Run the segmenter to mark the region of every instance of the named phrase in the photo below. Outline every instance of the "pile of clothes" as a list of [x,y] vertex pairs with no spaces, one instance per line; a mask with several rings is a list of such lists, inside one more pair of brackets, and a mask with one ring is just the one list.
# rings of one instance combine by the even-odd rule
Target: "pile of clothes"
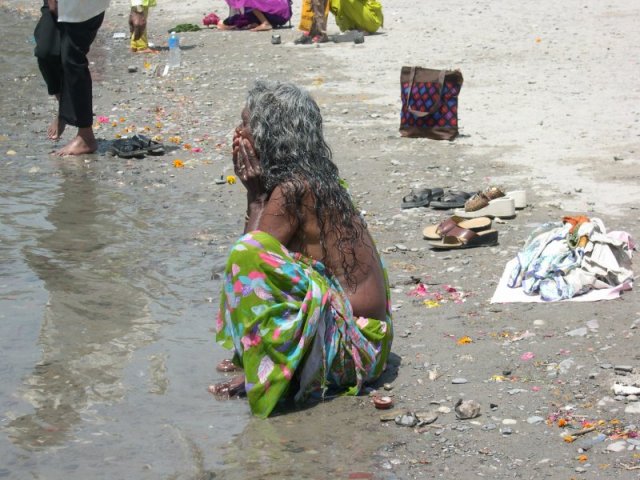
[[512,288],[522,288],[527,295],[540,295],[541,300],[548,301],[565,300],[585,293],[593,289],[602,289],[614,287],[633,281],[632,254],[635,249],[635,244],[629,233],[622,231],[607,232],[604,224],[599,218],[578,217],[564,217],[561,222],[546,223],[534,230],[514,260],[508,279],[508,286]]

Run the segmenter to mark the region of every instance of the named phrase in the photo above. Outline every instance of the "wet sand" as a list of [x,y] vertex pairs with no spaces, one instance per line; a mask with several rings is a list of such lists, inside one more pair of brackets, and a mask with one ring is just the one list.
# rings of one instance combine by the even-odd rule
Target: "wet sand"
[[[638,450],[607,452],[619,429],[640,424],[640,416],[625,413],[626,402],[607,399],[616,374],[608,365],[630,365],[638,372],[637,329],[629,328],[640,312],[635,290],[614,301],[579,304],[488,304],[505,263],[517,252],[534,225],[580,212],[602,218],[608,227],[638,235],[639,136],[637,28],[640,8],[621,1],[593,5],[569,0],[562,5],[546,0],[527,5],[505,1],[408,4],[400,0],[385,1],[385,29],[361,45],[292,46],[297,30],[281,30],[282,45],[270,45],[270,33],[204,31],[182,34],[183,68],[163,78],[152,73],[166,61],[166,53],[133,56],[113,34],[126,31],[127,1],[114,1],[92,53],[96,118],[105,117],[96,132],[101,144],[135,131],[156,135],[177,148],[164,157],[128,161],[97,155],[70,161],[49,159],[44,134],[53,109],[34,67],[18,67],[14,102],[3,101],[2,162],[15,200],[21,187],[49,195],[28,228],[13,226],[21,235],[11,250],[21,261],[25,279],[34,274],[45,285],[34,289],[39,301],[3,295],[3,305],[34,306],[24,354],[7,353],[12,392],[4,402],[2,457],[9,479],[31,474],[47,478],[112,477],[131,471],[136,478],[246,478],[346,478],[358,472],[380,479],[485,476],[493,478],[637,478]],[[421,431],[381,421],[368,396],[340,398],[261,421],[250,418],[243,402],[217,403],[206,393],[205,386],[218,377],[213,366],[227,354],[212,343],[213,312],[220,282],[210,276],[241,229],[244,196],[239,185],[216,185],[215,180],[231,171],[229,156],[230,132],[237,123],[245,92],[256,78],[291,79],[311,90],[323,109],[328,141],[383,253],[393,285],[396,337],[391,364],[385,378],[399,412],[442,409],[435,427]],[[447,215],[430,209],[400,210],[400,200],[412,187],[434,186],[474,191],[494,183],[528,190],[530,206],[499,226],[499,247],[433,253],[422,240],[421,229]],[[88,334],[94,351],[81,351],[74,335],[61,344],[45,315],[63,318],[60,308],[75,301],[64,284],[47,285],[47,262],[63,263],[49,224],[77,239],[66,215],[80,215],[64,205],[65,192],[99,220],[82,219],[81,224],[98,225],[83,247],[71,243],[70,252],[86,252],[87,258],[72,256],[68,276],[70,285],[86,283],[82,268],[116,277],[124,267],[128,280],[106,282],[96,304],[122,299],[123,326],[104,339],[104,330]],[[399,76],[402,64],[461,69],[465,78],[460,100],[461,136],[452,143],[399,138]],[[198,23],[206,12],[224,13],[223,2],[197,1],[186,8],[179,2],[162,3],[150,16],[150,38],[165,47],[168,27],[180,22]],[[566,430],[548,420],[563,411],[575,432],[583,420],[596,423],[608,439],[584,454],[559,436]],[[418,279],[440,294],[448,284],[465,293],[465,301],[429,304],[408,295]],[[459,422],[450,411],[459,398],[473,398],[481,403],[481,417]],[[62,344],[66,353],[54,368],[41,365],[40,351],[47,361]],[[596,318],[599,328],[579,337],[565,334]],[[59,393],[60,372],[77,383]],[[106,235],[108,247],[99,256],[90,251]],[[33,223],[40,225],[34,246],[28,245]],[[52,291],[65,301],[46,308]],[[27,247],[44,256],[19,258]],[[55,439],[56,420],[68,428]],[[103,349],[105,344],[119,346],[125,353]],[[468,345],[455,342],[465,335],[474,340]],[[536,425],[526,421],[537,415],[545,420]],[[0,5],[32,7],[14,0]],[[535,361],[522,360],[526,352],[535,353]],[[70,322],[74,332],[84,315]],[[458,376],[469,383],[452,385]],[[89,380],[95,370],[101,381]]]

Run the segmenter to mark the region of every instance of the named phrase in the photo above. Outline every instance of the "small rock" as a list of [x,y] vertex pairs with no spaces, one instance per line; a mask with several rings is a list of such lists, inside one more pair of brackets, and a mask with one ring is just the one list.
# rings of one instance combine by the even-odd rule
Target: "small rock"
[[532,416],[527,419],[527,423],[534,425],[539,424],[545,421],[546,420],[542,417],[538,416]]
[[627,405],[625,409],[625,413],[632,414],[640,414],[640,402],[634,402],[634,403]]
[[412,427],[416,425],[418,422],[418,420],[413,414],[409,413],[405,413],[407,414],[400,415],[395,418],[395,423],[402,426]]
[[417,417],[419,421],[418,426],[427,425],[433,423],[438,419],[438,416],[437,412],[433,411],[428,411],[430,412],[422,412],[416,413],[416,417]]
[[583,467],[578,466],[573,470],[577,473],[586,473],[587,471],[587,469]]
[[486,424],[481,427],[483,431],[484,430],[486,431],[495,430],[497,427],[497,425],[492,423],[488,423],[490,424]]
[[626,441],[618,441],[608,445],[606,448],[607,451],[616,452],[621,452],[626,450],[627,449],[627,445]]
[[515,395],[519,393],[527,392],[527,390],[519,388],[515,389],[512,389],[507,392],[510,395]]
[[513,430],[511,428],[507,427],[500,430],[501,434],[507,436],[507,435],[511,435],[513,432]]
[[533,321],[533,325],[536,327],[541,327],[545,325],[546,324],[545,320],[539,319]]
[[468,383],[468,380],[464,378],[454,378],[451,383],[454,384],[464,384]]
[[592,332],[597,332],[599,328],[599,324],[597,319],[591,319],[593,320],[589,320],[586,324],[587,328]]
[[638,401],[639,397],[637,396],[639,395],[633,394],[629,395],[625,398],[630,402],[634,402]]
[[612,364],[604,363],[605,364],[601,364],[600,367],[602,369],[612,369],[613,367],[613,365]]
[[639,318],[635,320],[631,323],[630,329],[633,329],[640,328],[640,318]]
[[127,67],[128,72],[130,73],[134,73],[138,71],[138,70],[137,66],[133,66],[131,65]]
[[441,406],[437,408],[438,413],[447,414],[451,412],[451,408],[450,408],[446,406]]
[[389,383],[385,383],[383,386],[384,390],[389,391],[391,391],[393,389],[393,385]]
[[502,424],[505,425],[513,425],[517,424],[517,420],[513,419],[503,419]]
[[587,328],[585,327],[581,327],[570,331],[566,333],[567,336],[576,337],[582,337],[587,335]]
[[614,365],[614,370],[619,371],[621,371],[631,373],[633,372],[633,366],[627,365],[616,365],[615,367]]
[[481,406],[477,401],[473,400],[465,400],[459,399],[455,406],[455,410],[457,418],[462,420],[471,419],[476,417],[480,415]]

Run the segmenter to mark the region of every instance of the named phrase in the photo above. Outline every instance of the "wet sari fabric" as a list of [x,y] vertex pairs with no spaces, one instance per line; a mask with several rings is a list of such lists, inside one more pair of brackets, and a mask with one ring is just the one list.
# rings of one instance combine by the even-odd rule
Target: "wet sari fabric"
[[267,417],[282,397],[291,392],[297,401],[303,401],[310,395],[324,395],[328,389],[336,389],[354,395],[359,392],[364,383],[378,378],[384,369],[393,337],[388,284],[387,289],[387,316],[382,320],[354,317],[350,304],[337,279],[328,273],[323,264],[291,252],[272,236],[264,232],[256,231],[244,235],[233,245],[227,264],[216,327],[217,341],[227,348],[235,350],[234,361],[244,368],[247,395],[252,412],[259,417]]

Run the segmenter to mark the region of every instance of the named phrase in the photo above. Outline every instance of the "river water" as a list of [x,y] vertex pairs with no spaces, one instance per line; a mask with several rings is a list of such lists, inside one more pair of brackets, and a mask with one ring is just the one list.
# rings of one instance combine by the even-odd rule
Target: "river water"
[[[103,157],[91,159],[57,159],[47,154],[53,147],[45,140],[41,112],[50,108],[33,54],[33,19],[19,17],[0,9],[0,29],[3,33],[3,53],[0,59],[0,79],[4,89],[0,103],[0,385],[0,478],[208,478],[223,464],[218,448],[242,430],[250,416],[245,401],[216,402],[205,389],[217,377],[212,366],[226,354],[214,343],[212,330],[219,283],[211,269],[220,269],[231,232],[238,233],[240,222],[203,203],[202,194],[161,179],[136,182],[117,182],[115,168]],[[223,245],[215,244],[223,231]]]

